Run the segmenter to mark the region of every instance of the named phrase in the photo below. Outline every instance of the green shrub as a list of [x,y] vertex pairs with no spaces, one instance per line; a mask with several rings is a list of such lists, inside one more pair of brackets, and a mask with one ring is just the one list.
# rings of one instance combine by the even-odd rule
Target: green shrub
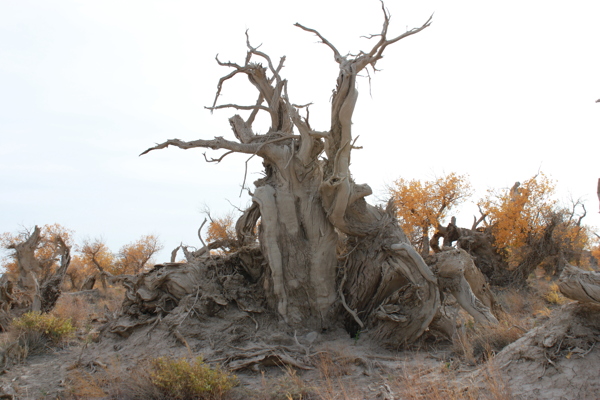
[[217,399],[232,388],[237,385],[238,382],[236,377],[218,368],[214,369],[204,363],[201,357],[197,357],[194,361],[190,362],[183,358],[179,359],[169,359],[165,357],[160,357],[151,362],[150,378],[152,383],[161,390],[165,397],[171,399]]
[[35,338],[51,342],[54,346],[72,337],[76,328],[72,326],[70,318],[66,319],[47,314],[32,311],[22,315],[22,316],[13,320],[12,325],[17,331],[21,337],[28,337]]

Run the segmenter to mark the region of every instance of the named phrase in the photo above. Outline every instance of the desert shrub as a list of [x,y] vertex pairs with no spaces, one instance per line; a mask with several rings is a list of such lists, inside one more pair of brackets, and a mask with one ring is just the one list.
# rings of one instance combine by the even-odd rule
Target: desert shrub
[[543,296],[546,301],[551,304],[556,305],[561,305],[567,302],[568,300],[560,293],[558,285],[555,283],[553,283],[548,286],[548,288],[546,292]]
[[73,399],[100,398],[106,398],[108,390],[105,390],[105,386],[109,386],[108,381],[104,375],[98,374],[93,375],[90,373],[82,370],[74,369],[67,374],[67,388]]
[[22,342],[28,346],[30,355],[42,351],[47,344],[58,345],[68,340],[73,336],[75,329],[71,323],[70,318],[63,318],[54,316],[54,315],[31,311],[22,315],[22,316],[13,320],[12,325]]
[[212,368],[204,363],[200,356],[191,362],[183,358],[179,359],[170,359],[165,357],[161,357],[156,359],[152,360],[150,367],[150,377],[152,384],[159,388],[165,397],[171,399],[218,399],[235,386],[238,382],[236,377],[218,368]]

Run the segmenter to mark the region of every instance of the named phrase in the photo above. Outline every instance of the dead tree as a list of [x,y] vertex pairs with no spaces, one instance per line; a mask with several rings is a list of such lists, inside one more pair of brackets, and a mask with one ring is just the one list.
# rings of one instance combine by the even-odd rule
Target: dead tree
[[25,293],[28,298],[28,303],[33,311],[41,311],[40,285],[38,280],[41,274],[42,270],[39,260],[35,256],[35,252],[41,239],[41,229],[36,225],[34,229],[25,240],[19,243],[15,243],[8,246],[9,249],[14,249],[19,273],[17,280],[17,287]]
[[600,178],[598,179],[597,190],[597,195],[600,203]]
[[600,305],[600,273],[593,271],[585,271],[571,265],[567,265],[562,272],[558,284],[559,289],[563,295],[571,299],[586,303],[591,303]]
[[[242,153],[263,158],[265,176],[255,182],[251,205],[237,222],[236,228],[240,245],[251,245],[254,240],[252,234],[260,217],[258,236],[265,267],[263,287],[269,307],[294,329],[322,330],[343,318],[350,333],[367,328],[372,336],[381,343],[395,347],[418,338],[430,324],[439,307],[440,298],[436,277],[408,241],[396,219],[392,203],[385,208],[369,205],[364,198],[373,192],[368,185],[355,183],[350,172],[351,151],[356,148],[352,130],[352,118],[358,95],[356,84],[357,75],[367,67],[375,68],[387,47],[428,27],[432,18],[421,26],[393,38],[388,38],[389,15],[383,6],[384,25],[380,34],[370,36],[378,41],[370,50],[343,56],[336,47],[317,31],[299,24],[295,26],[318,37],[332,52],[339,69],[336,87],[331,100],[331,126],[326,130],[314,130],[309,123],[308,106],[298,106],[290,101],[287,82],[281,75],[285,56],[275,65],[270,57],[252,46],[247,37],[247,52],[244,64],[216,61],[232,71],[219,80],[212,110],[230,108],[250,111],[247,118],[236,115],[229,119],[236,141],[219,137],[209,140],[200,139],[187,142],[177,139],[171,139],[146,150],[142,154],[172,146],[182,149],[207,148],[227,151],[216,162],[231,153]],[[255,105],[217,104],[224,83],[238,74],[246,75],[259,93]],[[265,134],[255,134],[252,125],[259,111],[267,113],[272,124]],[[343,236],[344,246],[337,246]]]
[[52,257],[53,260],[57,255],[60,255],[60,265],[54,272],[50,271],[43,273],[41,263],[35,253],[42,238],[40,227],[36,226],[26,239],[21,242],[9,245],[8,248],[15,250],[15,257],[17,261],[18,270],[17,287],[26,297],[22,303],[32,311],[47,312],[53,308],[61,292],[61,287],[71,260],[70,253],[70,248],[59,235],[52,239],[57,242],[56,253]]
[[54,273],[42,283],[40,290],[41,306],[41,311],[45,313],[51,311],[55,305],[62,292],[61,287],[71,260],[70,251],[70,246],[66,245],[62,238],[58,237],[55,239],[57,240],[60,253],[60,265]]
[[[512,282],[512,276],[509,270],[508,264],[494,245],[494,239],[489,229],[477,229],[477,226],[484,216],[482,213],[482,218],[476,219],[471,229],[457,227],[454,219],[445,227],[439,226],[436,232],[429,243],[436,253],[441,252],[443,248],[451,247],[455,241],[456,246],[468,252],[473,259],[476,266],[488,279],[492,285],[504,286]],[[443,239],[443,243],[442,248],[439,247],[439,239]]]

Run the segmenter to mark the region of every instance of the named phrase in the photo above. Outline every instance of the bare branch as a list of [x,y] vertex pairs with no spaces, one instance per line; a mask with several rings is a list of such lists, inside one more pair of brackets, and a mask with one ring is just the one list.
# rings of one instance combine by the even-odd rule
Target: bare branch
[[200,240],[203,245],[204,248],[206,248],[206,245],[202,237],[201,231],[203,227],[206,223],[207,222],[207,218],[206,217],[200,226],[198,230],[198,236]]
[[256,154],[265,143],[262,144],[258,143],[240,143],[227,140],[222,137],[216,137],[211,140],[204,140],[200,139],[188,142],[183,141],[179,139],[170,139],[162,143],[148,149],[141,153],[140,156],[147,154],[151,151],[166,148],[169,146],[174,146],[185,150],[192,148],[210,148],[214,150],[223,149],[241,153],[252,154]]
[[220,96],[223,84],[226,81],[237,75],[237,73],[243,72],[243,68],[233,63],[223,63],[218,60],[218,54],[216,58],[218,64],[222,66],[227,66],[236,68],[236,70],[219,79],[219,81],[217,87],[217,91],[213,103],[212,107],[215,107],[219,96]]
[[256,106],[246,121],[245,121],[248,126],[251,126],[253,123],[257,114],[260,109],[258,106],[260,106],[264,100],[264,97],[260,93],[256,103]]
[[383,52],[387,46],[397,42],[402,39],[420,32],[431,25],[433,13],[429,18],[421,27],[414,28],[390,40],[386,40],[387,28],[389,24],[389,14],[384,10],[385,19],[380,41],[375,45],[369,53],[364,56],[364,60],[357,65],[357,72],[358,72],[367,65],[371,65],[375,69],[376,62],[383,57]]
[[484,213],[480,205],[478,205],[480,216],[481,217],[477,218],[474,215],[474,222],[472,226],[471,230],[476,230],[478,225],[483,221],[484,221],[487,216],[488,215]]
[[225,157],[230,154],[234,153],[234,151],[229,151],[225,153],[222,156],[217,159],[211,158],[210,160],[206,157],[206,153],[203,153],[203,155],[205,159],[206,162],[211,162],[220,163],[224,157]]
[[173,263],[177,262],[176,261],[176,257],[179,249],[182,248],[183,244],[182,243],[172,251],[171,254],[170,262]]
[[331,43],[320,34],[317,30],[310,28],[308,28],[304,26],[299,23],[295,23],[294,26],[298,27],[303,30],[310,32],[316,35],[321,39],[321,43],[322,43],[328,46],[334,53],[334,58],[337,63],[341,64],[345,59],[339,52],[332,43]]
[[307,108],[314,103],[311,103],[313,102],[302,105],[292,104],[293,107],[298,108]]
[[248,163],[254,156],[254,154],[250,156],[245,162],[244,176],[240,192],[239,196],[240,198],[242,194],[244,189],[245,189],[245,185],[247,176],[248,167]]
[[225,66],[238,69],[239,70],[243,69],[242,67],[235,63],[229,62],[221,62],[218,58],[218,53],[215,58],[217,62],[220,66]]
[[269,111],[269,108],[260,105],[248,106],[244,106],[233,104],[223,104],[225,105],[221,105],[208,107],[205,106],[204,108],[212,111],[214,110],[221,109],[232,108],[240,110],[251,110],[253,111],[257,109],[260,110]]
[[580,215],[576,224],[578,227],[581,226],[581,222],[586,215],[587,215],[587,211],[584,204],[582,203],[581,205],[584,211],[582,215],[581,216]]
[[250,53],[263,58],[267,61],[269,68],[274,75],[270,81],[271,84],[273,77],[279,82],[280,78],[279,72],[283,66],[286,56],[281,57],[280,62],[277,68],[278,69],[274,68],[270,57],[266,54],[257,49],[261,46],[255,47],[251,46],[249,39],[248,30],[244,33],[246,34],[246,43],[249,50],[246,60],[246,66],[250,60]]

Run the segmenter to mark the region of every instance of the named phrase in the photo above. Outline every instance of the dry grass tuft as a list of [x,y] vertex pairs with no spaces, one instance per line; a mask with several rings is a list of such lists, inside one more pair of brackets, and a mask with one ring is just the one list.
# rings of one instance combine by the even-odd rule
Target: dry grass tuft
[[109,287],[105,293],[103,297],[98,303],[98,312],[103,311],[101,312],[107,311],[113,313],[121,309],[122,304],[125,296],[125,288],[121,286],[117,286],[115,287]]
[[353,381],[349,379],[353,371],[353,367],[356,363],[356,357],[353,356],[343,347],[329,349],[320,353],[317,358],[316,363],[317,370],[319,371],[320,383],[317,390],[318,398],[324,400],[329,400],[340,399],[344,400],[349,399],[361,398],[359,389]]
[[457,380],[453,373],[449,372],[445,375],[441,375],[430,370],[419,370],[406,371],[397,379],[389,384],[392,387],[397,398],[413,400],[508,400],[513,398],[508,388],[498,373],[487,368],[478,381],[463,381]]
[[283,376],[282,376],[273,380],[266,380],[263,373],[262,383],[263,385],[263,390],[261,390],[261,398],[272,400],[308,400],[317,399],[314,388],[310,386],[298,375],[296,370],[290,367],[285,367]]
[[90,316],[92,313],[93,306],[83,298],[78,296],[62,295],[58,300],[55,307],[52,311],[51,314],[59,318],[70,318],[73,326],[80,329],[90,322]]
[[109,381],[104,374],[93,374],[89,372],[81,370],[74,370],[69,373],[67,378],[68,392],[75,399],[98,398],[103,398],[109,395],[105,389],[109,385]]
[[505,312],[516,318],[525,320],[530,318],[537,311],[544,308],[546,305],[543,299],[541,298],[536,290],[526,289],[521,289],[509,288],[499,292],[497,296]]
[[470,365],[475,365],[489,360],[505,347],[522,337],[527,331],[518,325],[520,321],[507,314],[502,321],[497,325],[474,326],[470,327],[464,326],[458,329],[453,340],[453,349],[455,353],[461,355]]
[[553,283],[548,286],[547,291],[543,295],[544,299],[549,303],[553,305],[562,305],[570,301],[560,293],[558,285],[555,283]]

